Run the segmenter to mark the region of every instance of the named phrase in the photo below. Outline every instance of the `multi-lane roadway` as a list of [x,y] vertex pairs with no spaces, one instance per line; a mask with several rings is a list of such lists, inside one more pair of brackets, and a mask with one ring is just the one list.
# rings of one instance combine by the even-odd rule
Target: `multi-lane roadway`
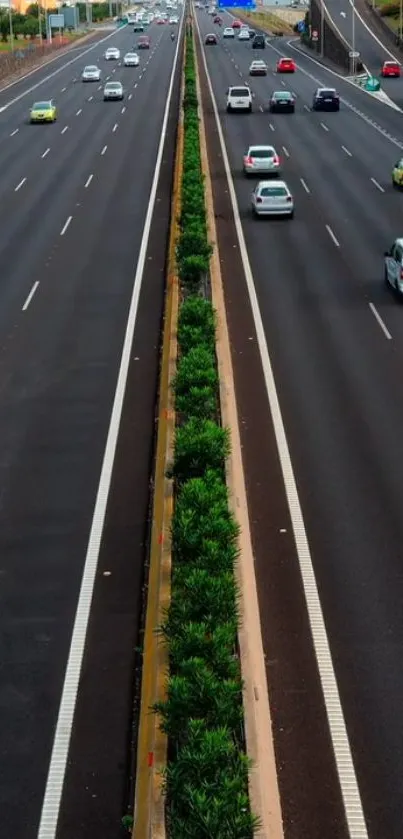
[[[0,835],[17,839],[56,836],[66,839],[116,835],[126,807],[136,647],[147,527],[159,340],[179,89],[178,37],[172,44],[168,26],[150,25],[151,48],[140,52],[140,67],[126,69],[118,62],[104,62],[104,49],[114,44],[123,53],[136,46],[137,37],[129,26],[106,34],[103,42],[77,48],[0,93],[0,477],[1,495],[0,518]],[[27,118],[33,100],[56,99],[59,120],[51,125],[30,125]],[[102,84],[108,78],[122,81],[126,93],[123,102],[103,102]],[[102,83],[82,84],[80,77],[84,65],[96,62],[102,69]]]
[[[277,388],[358,783],[370,839],[401,839],[403,828],[403,718],[401,712],[403,689],[403,519],[401,506],[403,495],[403,326],[401,305],[384,283],[383,253],[402,232],[403,195],[391,187],[391,168],[403,150],[402,114],[360,91],[278,39],[269,43],[264,51],[252,51],[249,43],[219,39],[217,46],[204,46],[204,36],[216,27],[201,9],[197,17],[235,190],[236,201]],[[278,463],[264,428],[271,432],[271,418],[263,387],[253,395],[254,379],[261,374],[253,367],[245,376],[245,357],[252,359],[256,335],[250,322],[242,335],[243,295],[234,260],[242,251],[230,232],[231,219],[221,153],[209,106],[206,113],[222,243],[235,371],[244,365],[243,376],[238,376],[241,420],[265,648],[273,705],[275,741],[279,765],[287,839],[365,836],[362,832],[347,834],[334,767],[323,758],[326,724],[317,700],[317,672],[308,648],[308,627],[301,594],[300,567],[308,568],[304,556],[297,557],[287,505],[282,505]],[[273,144],[283,161],[283,174],[295,198],[294,220],[257,220],[251,216],[250,197],[254,182],[242,174],[242,158],[250,144]],[[250,84],[254,103],[252,114],[226,114],[226,88],[241,83]],[[312,94],[318,85],[337,87],[342,99],[340,113],[312,113]],[[290,89],[297,95],[295,114],[268,114],[268,101],[272,90]],[[276,75],[275,64],[280,55],[294,56],[298,65],[295,75]],[[269,66],[268,77],[250,78],[247,71],[253,58],[264,58]],[[345,772],[343,782],[347,798],[353,788]],[[226,14],[223,27],[233,20]],[[291,515],[297,507],[291,498]]]

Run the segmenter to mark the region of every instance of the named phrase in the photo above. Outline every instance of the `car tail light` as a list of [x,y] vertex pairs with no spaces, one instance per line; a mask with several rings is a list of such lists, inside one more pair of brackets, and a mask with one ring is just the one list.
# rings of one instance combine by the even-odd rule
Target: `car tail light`
[[250,165],[253,164],[253,158],[250,156],[245,156],[244,160],[246,164]]
[[400,281],[403,282],[403,269],[401,266],[400,273]]
[[273,156],[273,161],[275,165],[279,165],[280,163],[280,159],[278,155],[277,154]]
[[291,196],[287,196],[286,201],[289,203],[293,202],[292,201],[292,196],[290,195]]
[[259,195],[256,199],[256,203],[262,203],[262,199]]

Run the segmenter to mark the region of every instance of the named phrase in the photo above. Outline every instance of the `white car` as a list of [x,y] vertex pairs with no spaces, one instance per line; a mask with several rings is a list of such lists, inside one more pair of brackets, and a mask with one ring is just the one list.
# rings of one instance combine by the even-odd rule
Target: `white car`
[[384,252],[384,258],[385,266],[384,270],[385,282],[398,292],[399,296],[403,296],[403,238],[397,238],[393,243],[389,251]]
[[123,86],[120,82],[116,82],[108,81],[105,85],[103,95],[104,101],[111,100],[123,100],[124,96]]
[[223,31],[223,38],[233,38],[235,37],[235,33],[232,27],[226,27]]
[[120,50],[114,47],[109,47],[105,52],[104,56],[105,60],[119,60],[120,58]]
[[123,63],[125,67],[136,67],[139,65],[140,59],[139,61],[139,56],[134,52],[129,52],[125,54],[123,59]]
[[294,213],[294,204],[293,197],[285,181],[260,181],[252,194],[251,200],[252,210],[255,216],[287,216],[292,219]]
[[274,146],[268,145],[254,145],[249,147],[243,159],[243,170],[246,175],[260,174],[273,175],[278,175],[281,171],[281,162]]
[[243,111],[252,112],[252,96],[250,88],[246,86],[235,86],[229,88],[227,92],[227,102],[226,104],[227,112],[238,111]]
[[176,16],[171,16],[169,19],[169,23],[170,25],[174,25],[178,24],[178,17]]
[[245,28],[241,28],[239,31],[238,36],[238,40],[242,40],[249,41],[250,38],[249,29]]
[[88,65],[83,69],[82,76],[82,81],[85,82],[100,81],[101,75],[101,70],[95,65]]
[[262,60],[254,60],[251,64],[249,68],[249,76],[255,76],[262,75],[266,76],[268,71],[268,67],[266,63]]

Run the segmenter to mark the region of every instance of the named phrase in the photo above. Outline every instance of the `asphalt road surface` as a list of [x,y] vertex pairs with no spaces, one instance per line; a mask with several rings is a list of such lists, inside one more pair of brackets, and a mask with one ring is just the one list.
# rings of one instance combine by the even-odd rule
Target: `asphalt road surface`
[[[5,837],[36,839],[70,644],[139,256],[145,263],[130,361],[129,375],[99,561],[57,836],[62,839],[117,835],[126,806],[135,663],[147,527],[150,470],[153,446],[158,355],[179,87],[176,73],[148,250],[140,255],[176,50],[169,37],[169,26],[150,26],[151,50],[140,52],[140,67],[130,69],[103,59],[105,47],[116,44],[124,52],[136,45],[138,36],[127,26],[94,48],[84,45],[0,93],[0,266],[0,558],[0,834]],[[100,84],[82,84],[79,76],[86,63],[98,63],[105,78],[123,81],[125,101],[104,103]],[[57,123],[34,127],[26,120],[33,100],[55,98],[60,113]]]
[[[263,52],[251,50],[249,43],[226,40],[204,48],[225,139],[248,253],[279,395],[344,713],[370,838],[402,839],[403,831],[403,721],[400,704],[403,694],[403,572],[403,519],[400,506],[403,495],[403,393],[401,385],[403,356],[402,307],[384,283],[383,252],[402,233],[403,196],[391,187],[391,168],[402,149],[401,115],[328,72],[278,39]],[[326,797],[319,799],[329,775],[313,740],[306,742],[317,688],[304,669],[306,617],[287,625],[288,614],[295,616],[295,604],[301,595],[295,556],[273,554],[272,546],[279,532],[289,533],[289,521],[271,518],[271,497],[265,505],[268,466],[264,459],[266,441],[261,437],[261,464],[255,462],[249,489],[252,522],[260,528],[255,544],[262,621],[274,704],[275,747],[280,758],[287,839],[345,836],[345,826],[332,808],[339,795],[336,785],[327,784]],[[242,174],[242,158],[251,143],[273,143],[283,161],[284,175],[295,197],[295,220],[254,220],[249,207],[253,182]],[[250,84],[254,97],[252,115],[225,113],[226,88],[242,82]],[[342,97],[340,113],[313,113],[310,108],[317,84],[337,86]],[[266,399],[261,392],[260,404],[246,405],[242,421],[244,440],[258,449],[256,423],[262,428]],[[267,106],[271,91],[289,89],[298,95],[295,115],[269,115]],[[274,73],[278,55],[291,55],[298,61],[297,73],[288,77]],[[265,58],[270,68],[267,78],[249,78],[248,67],[254,58]],[[216,27],[202,10],[197,16],[204,35]],[[280,642],[275,633],[282,634],[289,658],[279,656]],[[237,308],[236,293],[229,288],[230,309]],[[323,725],[321,708],[315,707],[318,729]],[[314,777],[316,763],[323,778]],[[295,748],[287,752],[287,739]]]
[[[369,71],[375,76],[379,76],[383,62],[387,60],[396,60],[400,63],[402,59],[401,51],[396,48],[391,40],[389,40],[364,0],[358,0],[354,4],[349,0],[326,0],[326,8],[336,26],[351,46],[354,40],[354,49],[360,52],[360,57]],[[403,107],[403,77],[399,78],[381,79],[382,88],[399,107]],[[353,34],[353,8],[354,9],[355,25]]]

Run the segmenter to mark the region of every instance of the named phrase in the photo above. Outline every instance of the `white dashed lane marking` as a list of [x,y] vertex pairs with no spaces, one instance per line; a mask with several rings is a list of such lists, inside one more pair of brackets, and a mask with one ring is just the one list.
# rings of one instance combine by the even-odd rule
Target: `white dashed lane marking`
[[385,189],[379,184],[375,178],[371,177],[371,181],[378,190],[383,193],[385,192]]
[[337,239],[331,227],[327,224],[326,225],[326,230],[328,231],[329,235],[331,238],[336,247],[340,247],[340,244]]
[[101,153],[101,155],[104,155],[107,149],[107,145],[105,145],[102,150]]
[[329,130],[329,129],[327,125],[322,122],[320,124],[324,131],[325,130],[327,133]]
[[91,174],[88,178],[85,184],[85,188],[88,188],[93,178],[93,174]]
[[386,326],[382,318],[377,310],[375,306],[372,302],[369,302],[369,307],[377,321],[383,332],[385,336],[388,340],[392,340],[392,336]]
[[61,133],[62,135],[68,130],[68,126],[67,125],[62,129]]
[[18,133],[19,129],[17,128],[11,132],[10,137],[12,137],[16,135]]
[[285,146],[282,146],[283,151],[286,157],[288,158],[290,157],[290,153],[289,152]]
[[353,156],[351,152],[343,145],[341,147],[344,152],[350,157],[352,157]]
[[310,194],[310,190],[305,181],[303,178],[300,178],[300,181],[303,187],[307,194]]
[[39,285],[39,281],[36,281],[33,285],[25,302],[22,308],[22,311],[26,311]]
[[50,148],[47,148],[41,156],[42,160],[43,159],[49,154],[50,150]]
[[118,123],[115,123],[112,130],[113,132],[113,133],[117,130],[118,126]]
[[72,220],[72,216],[69,216],[66,221],[60,233],[61,236],[63,236],[66,232]]
[[76,112],[76,116],[80,115],[82,113],[82,109],[81,108]]
[[17,192],[21,189],[24,184],[26,183],[27,179],[28,178],[24,177],[15,188],[15,190],[13,191]]

